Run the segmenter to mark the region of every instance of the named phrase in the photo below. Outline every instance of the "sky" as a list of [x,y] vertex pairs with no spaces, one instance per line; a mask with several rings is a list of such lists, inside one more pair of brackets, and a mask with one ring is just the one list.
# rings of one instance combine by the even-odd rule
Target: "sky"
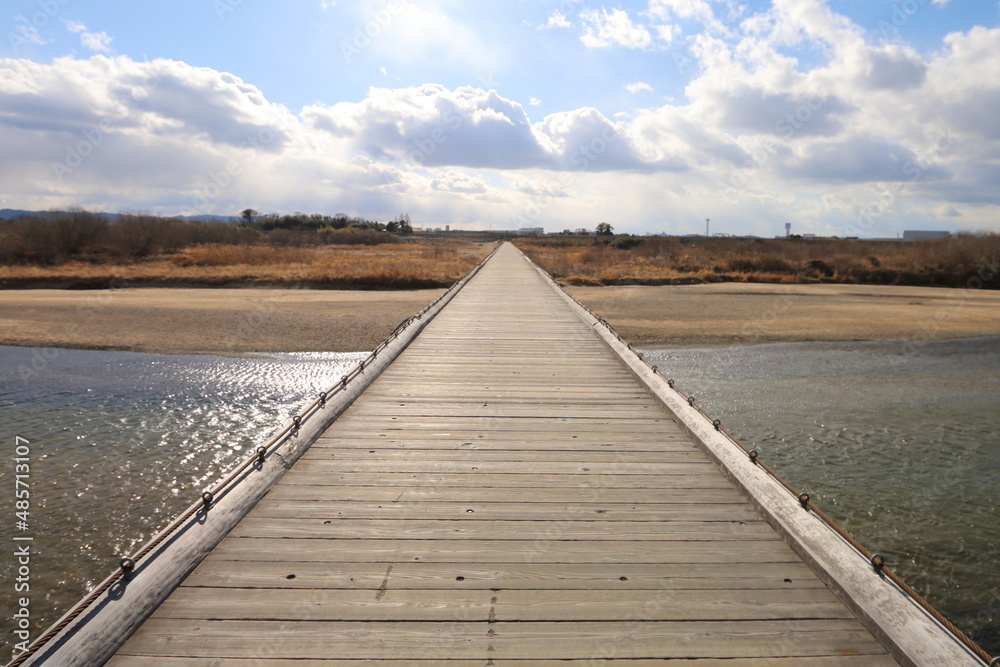
[[150,0],[146,1],[8,0],[0,17],[0,207],[38,210],[82,206],[90,210],[233,215],[248,207],[263,212],[345,213],[383,222],[406,212],[415,226],[489,230],[540,227],[552,232],[611,223],[617,232],[685,234],[710,232],[775,236],[785,232],[868,237],[895,237],[905,229],[1000,232],[1000,4],[995,0],[634,0],[605,5],[595,0],[294,0]]

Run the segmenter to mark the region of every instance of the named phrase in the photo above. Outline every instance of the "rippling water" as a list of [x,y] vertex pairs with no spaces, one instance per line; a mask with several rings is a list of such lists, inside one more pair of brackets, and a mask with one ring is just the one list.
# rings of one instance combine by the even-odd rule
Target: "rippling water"
[[[251,358],[163,355],[117,352],[0,347],[0,415],[4,455],[0,470],[1,507],[0,531],[4,557],[0,558],[0,641],[10,646],[15,596],[16,565],[12,557],[15,535],[31,536],[30,585],[33,638],[117,566],[118,556],[130,553],[198,497],[200,491],[243,459],[318,393],[331,387],[366,354],[319,353],[271,354]],[[15,437],[29,440],[31,506],[27,532],[17,530],[13,491]]]
[[[996,511],[1000,501],[1000,436],[994,422],[1000,411],[1000,338],[926,344],[918,348],[882,343],[781,344],[721,349],[651,351],[646,354],[733,432],[875,551],[949,617],[992,652],[1000,654],[1000,520]],[[206,485],[238,462],[319,392],[334,384],[363,354],[308,353],[232,358],[0,347],[0,420],[5,456],[0,469],[0,539],[4,544],[0,567],[0,609],[13,609],[15,572],[10,547],[14,534],[33,536],[31,567],[33,638],[117,566],[118,555],[131,552],[193,500]],[[28,533],[16,532],[12,493],[15,435],[30,440],[32,506]],[[13,620],[7,612],[0,621],[0,638],[9,645]]]
[[1000,432],[995,421],[1000,413],[1000,337],[924,344],[918,347],[889,343],[794,343],[716,349],[650,350],[646,355],[746,445],[756,448],[764,459],[798,489],[803,490],[870,549],[886,556],[889,565],[951,620],[993,654],[1000,654]]

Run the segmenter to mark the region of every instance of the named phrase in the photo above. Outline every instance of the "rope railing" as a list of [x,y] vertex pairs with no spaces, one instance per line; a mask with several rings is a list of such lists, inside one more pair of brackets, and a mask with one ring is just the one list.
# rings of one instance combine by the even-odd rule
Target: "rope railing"
[[238,485],[246,471],[252,467],[262,468],[268,457],[299,431],[306,422],[325,408],[328,401],[349,388],[349,383],[364,373],[366,367],[376,360],[379,353],[383,351],[410,326],[421,319],[451,293],[458,290],[476,274],[496,252],[496,248],[466,274],[454,282],[440,295],[417,313],[403,320],[388,337],[372,350],[366,358],[358,362],[337,384],[322,392],[265,443],[258,447],[251,456],[210,487],[202,492],[199,500],[193,503],[135,553],[121,558],[118,569],[114,571],[77,603],[56,623],[29,645],[27,649],[8,663],[6,667],[18,667],[23,664],[74,621],[99,598],[117,583],[129,581],[134,577],[141,561],[185,526],[190,519],[200,513],[206,514],[219,499]]
[[994,658],[939,612],[885,563],[884,557],[867,549],[844,528],[812,502],[808,493],[800,492],[772,468],[761,460],[758,452],[745,446],[697,403],[694,396],[686,394],[676,386],[676,382],[663,374],[657,366],[651,363],[616,331],[613,326],[565,290],[566,295],[594,318],[593,326],[602,325],[623,344],[645,365],[703,417],[730,442],[743,451],[752,463],[763,470],[799,501],[801,506],[819,518],[867,560],[877,574],[890,580],[925,611],[989,667],[1000,667],[1000,656]]

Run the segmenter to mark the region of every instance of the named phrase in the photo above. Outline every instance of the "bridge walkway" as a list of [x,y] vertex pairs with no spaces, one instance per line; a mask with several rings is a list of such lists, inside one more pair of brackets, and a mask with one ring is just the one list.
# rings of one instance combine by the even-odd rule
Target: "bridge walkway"
[[676,659],[679,664],[868,666],[898,664],[749,504],[613,352],[511,245],[504,246],[402,354],[310,449],[110,660],[112,666],[377,664],[382,665],[648,665]]

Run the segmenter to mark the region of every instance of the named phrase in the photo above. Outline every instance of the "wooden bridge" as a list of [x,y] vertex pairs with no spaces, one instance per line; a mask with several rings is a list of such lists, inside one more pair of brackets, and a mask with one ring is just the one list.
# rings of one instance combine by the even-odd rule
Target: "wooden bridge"
[[[868,563],[755,467],[717,452],[712,426],[692,425],[650,377],[515,248],[506,244],[311,446],[146,621],[120,646],[108,664],[155,666],[311,664],[446,665],[651,665],[676,660],[678,664],[867,666],[895,664],[977,665],[983,663],[869,567]],[[65,639],[46,657],[73,663],[89,640]],[[116,605],[107,600],[86,622],[99,623]]]

